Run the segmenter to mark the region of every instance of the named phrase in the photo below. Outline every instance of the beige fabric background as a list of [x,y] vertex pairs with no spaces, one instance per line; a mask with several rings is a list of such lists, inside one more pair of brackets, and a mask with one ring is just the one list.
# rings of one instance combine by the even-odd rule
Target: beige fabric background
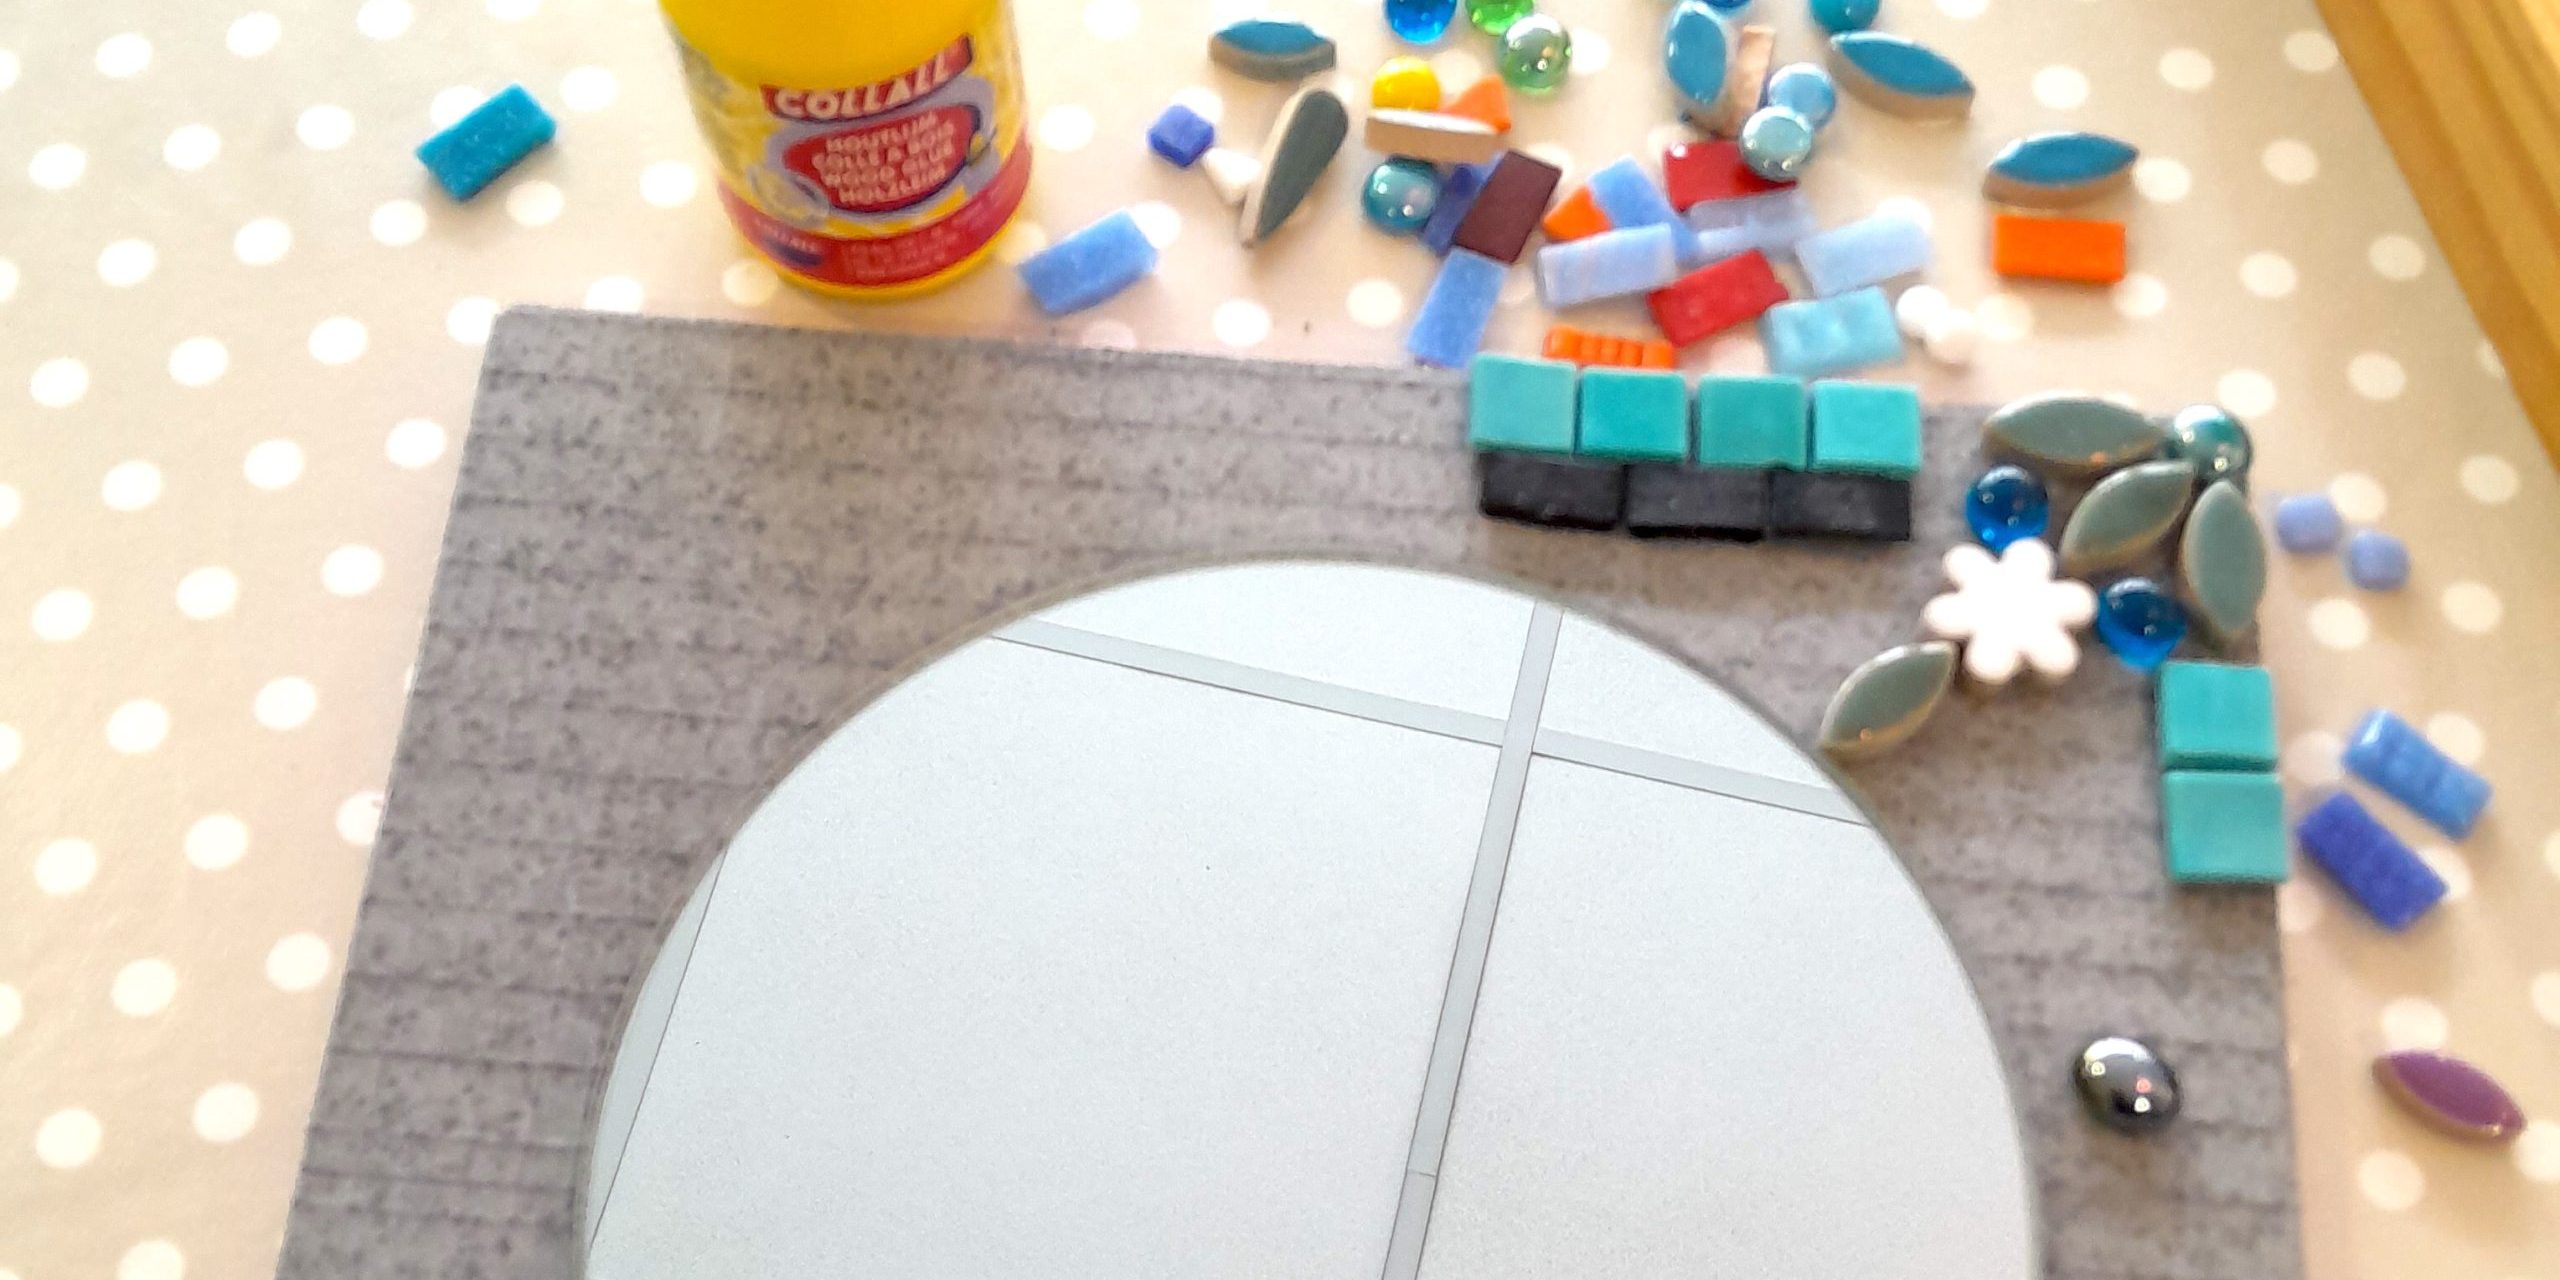
[[[1147,157],[1139,132],[1179,92],[1253,139],[1283,94],[1212,72],[1201,39],[1233,7],[1168,0],[1024,0],[1041,169],[1012,255],[1129,203],[1170,248],[1157,280],[1061,326],[1041,321],[1000,270],[916,305],[866,310],[821,303],[782,288],[725,235],[651,8],[628,0],[211,4],[37,0],[0,9],[0,1000],[0,1279],[258,1277],[270,1271],[486,326],[496,305],[526,302],[1391,362],[1430,260],[1363,227],[1349,198],[1363,166],[1347,157],[1303,221],[1248,258],[1203,182]],[[2457,850],[2381,807],[2447,873],[2456,897],[2409,937],[2384,937],[2316,879],[2284,888],[2309,1266],[2314,1277],[2560,1278],[2560,800],[2544,782],[2560,735],[2553,653],[2560,491],[2306,0],[1890,0],[1884,24],[1956,55],[1983,90],[1968,128],[1918,128],[1849,105],[1807,187],[1827,221],[1908,199],[1934,216],[1943,257],[1934,281],[1980,313],[1993,340],[1973,370],[1910,369],[1934,398],[1992,400],[2063,385],[2128,394],[2154,410],[2219,397],[2258,426],[2262,496],[2325,485],[2352,516],[2410,539],[2417,578],[2395,597],[2355,592],[2331,560],[2281,562],[2265,625],[2296,791],[2334,779],[2337,738],[2369,704],[2393,705],[2502,787],[2491,821]],[[2137,139],[2149,157],[2118,210],[2133,223],[2136,276],[2114,291],[1999,286],[1985,274],[1978,164],[2011,135],[2078,125]],[[1658,4],[1555,0],[1580,39],[1582,74],[1556,99],[1521,109],[1519,139],[1581,171],[1678,134],[1648,48]],[[2455,1147],[2385,1107],[2363,1073],[2379,1048],[2436,1044],[2489,1065],[2543,1121],[2510,1151]],[[522,81],[562,117],[561,141],[467,208],[437,197],[407,153],[429,130],[508,81]],[[1308,4],[1364,74],[1390,43],[1370,4]],[[1545,325],[1522,274],[1495,341],[1526,349]],[[1795,0],[1759,0],[1790,59],[1815,49]],[[1756,344],[1740,335],[1691,352],[1691,368],[1758,368]],[[1437,54],[1455,88],[1490,60],[1472,35]],[[1576,322],[1635,332],[1637,310],[1600,308]]]

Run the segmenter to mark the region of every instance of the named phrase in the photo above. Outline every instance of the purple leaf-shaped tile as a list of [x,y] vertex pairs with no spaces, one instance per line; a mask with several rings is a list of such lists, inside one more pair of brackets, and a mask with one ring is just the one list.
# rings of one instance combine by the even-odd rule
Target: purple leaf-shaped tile
[[2388,1093],[2419,1118],[2451,1135],[2476,1141],[2496,1143],[2512,1140],[2524,1128],[2525,1118],[2511,1096],[2492,1078],[2464,1060],[2424,1051],[2402,1051],[2379,1056],[2372,1065],[2375,1077]]

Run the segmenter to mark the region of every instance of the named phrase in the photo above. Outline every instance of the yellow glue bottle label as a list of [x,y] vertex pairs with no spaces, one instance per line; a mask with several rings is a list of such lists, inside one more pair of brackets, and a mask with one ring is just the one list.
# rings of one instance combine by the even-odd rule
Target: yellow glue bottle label
[[847,84],[773,84],[732,76],[675,33],[694,111],[721,171],[720,193],[731,219],[746,238],[780,266],[809,283],[852,296],[893,296],[937,285],[981,259],[1018,209],[1029,185],[1031,149],[1023,144],[1023,104],[1016,43],[1005,6],[999,5],[923,61],[884,78]]

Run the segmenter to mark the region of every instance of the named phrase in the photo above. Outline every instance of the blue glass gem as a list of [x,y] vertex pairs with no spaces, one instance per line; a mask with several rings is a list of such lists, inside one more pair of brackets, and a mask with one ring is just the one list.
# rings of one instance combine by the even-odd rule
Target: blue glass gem
[[1785,107],[1763,107],[1747,118],[1739,137],[1741,156],[1746,166],[1754,173],[1769,181],[1792,182],[1800,176],[1814,153],[1817,130],[1807,118]]
[[1428,44],[1439,40],[1451,24],[1456,12],[1456,0],[1384,0],[1384,16],[1393,34],[1410,43]]
[[1902,37],[1867,31],[1851,31],[1831,38],[1831,67],[1840,86],[1884,110],[1917,118],[1957,118],[1968,114],[1976,89],[1961,68],[1933,50]]
[[1373,169],[1364,186],[1361,208],[1372,225],[1393,236],[1414,235],[1429,221],[1440,199],[1441,180],[1435,168],[1421,161],[1409,159],[1390,159]]
[[1754,0],[1708,0],[1709,4],[1720,12],[1728,14],[1738,14],[1748,9]]
[[1874,23],[1880,11],[1881,0],[1809,0],[1809,9],[1813,17],[1826,31],[1835,34],[1866,29]]
[[2186,610],[2163,586],[2147,578],[2127,578],[2111,585],[2101,594],[2094,630],[2109,649],[2134,670],[2147,672],[2156,669],[2178,647],[2188,629]]
[[2405,586],[2409,578],[2411,563],[2408,548],[2402,540],[2390,534],[2373,530],[2362,530],[2347,541],[2344,560],[2347,576],[2354,585],[2367,591],[2396,591]]
[[2285,498],[2276,506],[2273,523],[2277,541],[2288,552],[2299,555],[2322,554],[2335,550],[2344,535],[2343,519],[2332,501],[2326,494],[2312,493]]
[[1765,88],[1766,105],[1787,108],[1804,117],[1818,129],[1827,125],[1837,110],[1837,89],[1830,75],[1818,65],[1802,62],[1785,65],[1772,74]]
[[1991,199],[2009,204],[2041,208],[2063,208],[2103,195],[2127,182],[2139,154],[2134,145],[2093,132],[2055,132],[2030,136],[2012,143],[1995,156],[1986,169],[1983,191]]
[[1705,0],[1679,0],[1666,20],[1664,39],[1664,70],[1676,94],[1699,113],[1711,113],[1720,101],[1729,74],[1734,37],[1731,28]]
[[1996,553],[2022,539],[2043,536],[2050,524],[2050,499],[2044,483],[2030,471],[2016,465],[2001,465],[1984,472],[1968,490],[1965,502],[1966,523],[1980,542]]
[[2244,484],[2254,455],[2248,429],[2234,416],[2216,404],[2198,404],[2179,411],[2170,422],[2167,455],[2187,461],[2205,484],[2220,478]]

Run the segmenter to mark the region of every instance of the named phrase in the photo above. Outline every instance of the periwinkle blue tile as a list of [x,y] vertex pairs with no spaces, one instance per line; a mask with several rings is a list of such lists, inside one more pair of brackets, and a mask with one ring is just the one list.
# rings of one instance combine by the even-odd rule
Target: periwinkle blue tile
[[1694,239],[1676,223],[1611,231],[1540,249],[1537,266],[1542,295],[1549,307],[1558,308],[1656,290],[1677,280],[1684,270],[1681,241]]
[[1468,250],[1454,248],[1446,257],[1409,330],[1406,345],[1407,353],[1424,364],[1445,368],[1462,368],[1480,350],[1485,328],[1498,302],[1507,265]]
[[1881,213],[1804,238],[1795,245],[1796,258],[1808,285],[1817,296],[1829,297],[1925,271],[1933,259],[1933,246],[1928,228],[1915,219],[1899,213]]
[[2376,530],[2361,530],[2346,542],[2344,560],[2347,577],[2355,586],[2368,591],[2397,591],[2406,585],[2411,571],[2411,558],[2406,544],[2396,536]]
[[2389,710],[2370,711],[2351,734],[2344,753],[2344,765],[2352,773],[2388,795],[2449,836],[2462,840],[2471,832],[2491,798],[2491,787],[2483,777],[2443,753],[2407,722]]
[[2280,501],[2275,510],[2273,522],[2277,542],[2287,552],[2299,555],[2322,554],[2335,550],[2344,536],[2344,522],[2333,502],[2326,494],[2310,493],[2291,496]]
[[1433,253],[1446,256],[1450,251],[1459,226],[1473,206],[1491,168],[1491,164],[1462,164],[1453,168],[1444,182],[1432,216],[1420,233],[1420,239]]
[[1045,314],[1057,316],[1088,308],[1111,298],[1155,270],[1159,253],[1129,211],[1123,209],[1069,235],[1022,262],[1017,269],[1019,276]]
[[1762,315],[1759,328],[1772,372],[1795,377],[1827,376],[1902,359],[1903,341],[1889,302],[1880,288],[1870,287],[1831,298],[1818,298],[1778,304]]
[[2295,837],[2307,856],[2383,927],[2394,931],[2405,929],[2444,897],[2448,886],[2417,855],[2348,793],[2338,791],[2316,806],[2296,824]]

